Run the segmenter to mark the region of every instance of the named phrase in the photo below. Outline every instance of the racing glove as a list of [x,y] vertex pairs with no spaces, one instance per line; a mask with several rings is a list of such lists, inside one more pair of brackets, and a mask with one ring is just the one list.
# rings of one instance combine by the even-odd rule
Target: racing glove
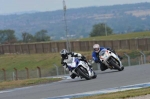
[[101,63],[101,61],[99,60],[95,60],[95,63]]

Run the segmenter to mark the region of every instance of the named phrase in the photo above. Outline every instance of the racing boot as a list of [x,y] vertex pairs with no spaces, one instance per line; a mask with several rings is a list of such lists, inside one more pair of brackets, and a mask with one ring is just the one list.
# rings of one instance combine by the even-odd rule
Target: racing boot
[[71,74],[70,76],[73,80],[76,76],[75,74]]

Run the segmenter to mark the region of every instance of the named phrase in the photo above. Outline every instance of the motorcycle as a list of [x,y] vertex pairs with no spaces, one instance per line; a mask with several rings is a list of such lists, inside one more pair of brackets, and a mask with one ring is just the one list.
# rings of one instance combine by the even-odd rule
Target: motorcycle
[[75,76],[82,78],[80,79],[85,78],[87,80],[93,79],[97,77],[96,73],[89,67],[87,63],[83,61],[78,59],[78,58],[73,57],[72,62],[73,63],[67,63],[67,65],[70,72],[71,70],[71,75],[74,74],[72,75],[77,75]]
[[111,69],[115,69],[119,71],[120,71],[124,70],[124,66],[123,66],[121,61],[118,56],[114,53],[106,49],[104,49],[100,51],[99,56],[100,61],[104,64],[109,68]]

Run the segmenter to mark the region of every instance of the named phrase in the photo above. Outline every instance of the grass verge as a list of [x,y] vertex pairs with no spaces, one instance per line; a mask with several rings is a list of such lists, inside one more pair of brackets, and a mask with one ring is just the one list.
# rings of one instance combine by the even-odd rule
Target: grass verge
[[0,90],[9,89],[14,88],[18,88],[28,86],[42,84],[50,83],[54,82],[59,81],[62,79],[60,78],[37,78],[35,79],[30,79],[22,80],[12,81],[8,81],[0,82]]
[[149,39],[150,35],[150,31],[147,31],[143,32],[137,32],[122,34],[115,34],[107,36],[99,36],[86,38],[80,39],[78,39],[82,41],[95,40],[119,40],[129,39],[133,39],[137,38],[135,39],[140,38],[145,38],[146,37],[147,38],[148,37]]
[[[15,67],[16,68],[19,70],[25,70],[25,67],[29,68],[31,71],[31,69],[33,70],[37,68],[37,66],[41,67],[42,68],[52,68],[54,63],[60,63],[60,58],[61,60],[59,53],[46,53],[42,54],[10,54],[0,55],[0,62],[1,64],[0,69],[3,68],[7,69],[5,70],[13,71]],[[58,65],[60,64],[55,64]]]
[[127,98],[140,96],[150,94],[150,86],[149,88],[145,88],[133,90],[125,91],[116,92],[114,93],[104,94],[93,96],[84,97],[80,98],[75,98],[78,99],[126,99]]

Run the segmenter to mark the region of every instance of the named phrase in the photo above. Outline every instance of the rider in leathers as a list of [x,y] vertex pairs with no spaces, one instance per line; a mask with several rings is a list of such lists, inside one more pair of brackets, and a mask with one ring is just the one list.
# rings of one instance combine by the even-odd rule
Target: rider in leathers
[[[102,47],[101,48],[99,44],[94,44],[93,47],[92,57],[95,62],[96,63],[100,63],[100,67],[101,71],[106,71],[104,70],[108,69],[108,67],[100,61],[99,56],[99,52],[104,49],[110,50],[112,52],[116,54],[116,53],[113,49],[109,48]],[[122,59],[122,57],[118,55],[118,56],[120,59],[121,61]]]
[[70,76],[73,80],[76,76],[76,75],[71,73],[71,69],[70,71],[67,65],[67,63],[72,63],[73,57],[77,57],[78,59],[86,62],[90,68],[92,67],[90,63],[88,62],[84,56],[79,53],[69,52],[65,49],[61,50],[60,53],[62,58],[61,61],[61,63],[66,70],[69,71],[70,75]]

